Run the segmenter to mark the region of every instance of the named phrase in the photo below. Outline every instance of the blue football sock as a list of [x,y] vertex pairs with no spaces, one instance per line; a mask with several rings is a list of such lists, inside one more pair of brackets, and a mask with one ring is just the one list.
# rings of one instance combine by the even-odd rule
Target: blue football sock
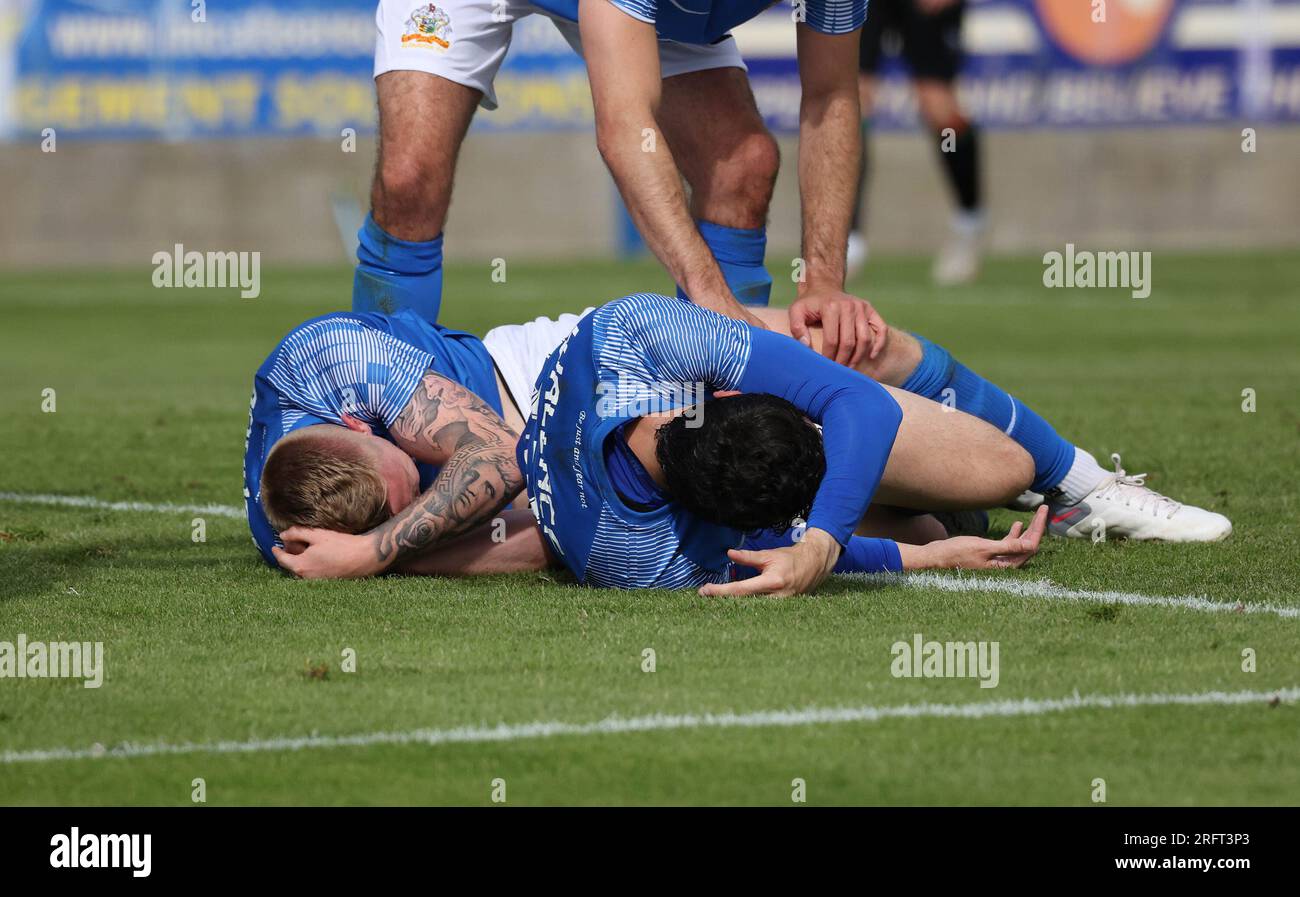
[[[753,306],[765,306],[769,303],[772,278],[764,266],[766,243],[766,226],[753,229],[731,228],[701,220],[696,222],[700,233],[716,260],[730,289],[740,303]],[[677,297],[690,300],[680,285],[677,291]]]
[[368,214],[359,232],[358,263],[355,271],[352,309],[358,312],[377,312],[390,314],[404,308],[412,309],[430,323],[436,323],[440,309],[442,285],[442,234],[429,241],[406,241],[391,236],[376,224]]
[[923,350],[922,361],[901,387],[905,390],[954,407],[978,417],[1002,430],[1030,454],[1035,464],[1034,491],[1045,492],[1060,484],[1070,469],[1075,457],[1075,447],[1058,435],[1048,423],[1020,401],[959,363],[945,349],[919,336],[915,336]]

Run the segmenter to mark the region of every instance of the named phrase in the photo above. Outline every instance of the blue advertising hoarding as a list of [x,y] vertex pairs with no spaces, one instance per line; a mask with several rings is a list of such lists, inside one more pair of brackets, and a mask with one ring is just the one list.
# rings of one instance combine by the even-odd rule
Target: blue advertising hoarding
[[[0,36],[0,96],[5,112],[0,130],[10,135],[39,134],[45,127],[80,136],[185,139],[216,136],[335,134],[350,127],[362,132],[374,129],[373,59],[375,0],[10,0]],[[1095,0],[972,0],[963,33],[968,55],[960,90],[975,118],[992,128],[1133,125],[1210,122],[1238,119],[1300,121],[1300,0],[1105,0],[1106,22],[1095,21]],[[475,127],[486,131],[590,128],[590,98],[581,62],[545,17],[534,15],[515,23],[513,44],[497,83],[500,109],[476,117]],[[787,0],[735,32],[768,124],[781,132],[796,129],[799,93],[792,10]],[[886,65],[875,118],[880,127],[910,127],[916,117],[904,70],[895,62]]]

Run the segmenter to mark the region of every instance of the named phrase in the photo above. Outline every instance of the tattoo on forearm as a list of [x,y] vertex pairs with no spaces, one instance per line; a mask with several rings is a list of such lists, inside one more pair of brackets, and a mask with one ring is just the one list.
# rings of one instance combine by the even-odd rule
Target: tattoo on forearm
[[498,414],[476,394],[430,370],[390,431],[400,444],[419,446],[429,456],[444,460],[436,480],[417,500],[376,530],[378,559],[386,565],[439,541],[462,535],[499,513],[518,493],[524,484],[515,456],[516,434],[508,428]]

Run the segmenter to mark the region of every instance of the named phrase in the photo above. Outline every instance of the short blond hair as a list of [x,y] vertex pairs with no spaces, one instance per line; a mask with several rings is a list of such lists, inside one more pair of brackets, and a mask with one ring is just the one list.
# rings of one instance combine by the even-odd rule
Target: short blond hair
[[296,525],[354,534],[366,532],[388,519],[387,486],[363,448],[347,438],[345,430],[337,434],[303,430],[281,439],[272,449],[264,465],[260,481],[261,503],[272,526],[279,532]]

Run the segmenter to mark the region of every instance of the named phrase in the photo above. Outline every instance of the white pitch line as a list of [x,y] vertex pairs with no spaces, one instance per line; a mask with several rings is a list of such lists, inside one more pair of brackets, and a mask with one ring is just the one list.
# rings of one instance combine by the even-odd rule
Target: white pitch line
[[788,727],[822,724],[866,723],[892,719],[944,718],[972,719],[1027,716],[1081,709],[1117,709],[1143,707],[1265,704],[1274,700],[1300,700],[1300,687],[1289,687],[1270,692],[1254,691],[1153,694],[1078,695],[1055,699],[1027,699],[949,704],[912,704],[757,711],[745,713],[654,715],[635,717],[611,716],[597,722],[581,723],[547,721],[479,727],[362,733],[350,735],[316,735],[235,741],[136,744],[127,742],[111,748],[102,747],[9,751],[0,754],[0,765],[88,759],[149,757],[170,755],[255,753],[328,748],[415,744],[429,746],[519,741],[564,736],[584,736],[701,729]]
[[71,496],[48,494],[31,494],[11,492],[0,492],[0,501],[19,503],[101,510],[166,513],[187,513],[243,519],[245,515],[244,509],[233,506],[216,504],[198,505],[187,505],[164,503],[126,502],[110,502],[87,496]]
[[1244,602],[1236,603],[1215,601],[1203,596],[1154,596],[1131,592],[1078,590],[1060,586],[1045,580],[998,579],[929,572],[918,573],[854,575],[860,579],[918,589],[935,589],[953,593],[992,592],[1030,598],[1186,609],[1200,612],[1270,614],[1285,618],[1300,618],[1300,607],[1265,603]]
[[[1045,580],[1019,580],[984,578],[929,572],[902,574],[849,574],[855,578],[913,588],[930,588],[950,592],[994,592],[1015,595],[1019,597],[1187,609],[1202,612],[1234,612],[1252,614],[1269,614],[1284,618],[1300,618],[1300,607],[1250,602],[1235,603],[1214,601],[1203,596],[1154,596],[1131,592],[1078,590],[1060,586]],[[166,503],[110,502],[87,496],[72,496],[0,492],[0,501],[117,511],[168,513],[188,513],[242,519],[246,516],[243,508],[226,505],[183,505]]]

